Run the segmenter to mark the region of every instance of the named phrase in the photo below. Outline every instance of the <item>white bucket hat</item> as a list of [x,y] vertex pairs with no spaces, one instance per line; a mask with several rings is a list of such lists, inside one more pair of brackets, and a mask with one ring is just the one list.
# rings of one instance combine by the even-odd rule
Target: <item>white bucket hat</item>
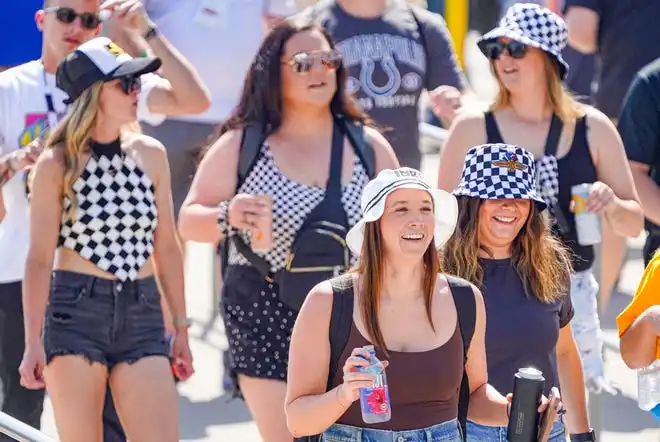
[[372,180],[365,187],[362,194],[361,205],[363,216],[348,233],[346,239],[347,244],[354,255],[360,256],[364,237],[364,231],[366,223],[377,221],[383,215],[387,196],[395,190],[404,188],[425,190],[430,194],[433,200],[435,221],[434,238],[435,248],[441,248],[453,233],[457,222],[458,208],[456,199],[451,193],[431,187],[425,180],[421,172],[411,168],[404,167],[393,170],[389,169],[384,169]]

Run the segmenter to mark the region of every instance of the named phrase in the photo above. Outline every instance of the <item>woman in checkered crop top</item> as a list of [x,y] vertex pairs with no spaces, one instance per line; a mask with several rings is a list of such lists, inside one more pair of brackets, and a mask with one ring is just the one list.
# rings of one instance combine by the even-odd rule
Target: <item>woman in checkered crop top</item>
[[[20,371],[22,384],[32,389],[46,387],[53,404],[60,440],[97,440],[102,431],[101,416],[108,382],[129,440],[179,441],[177,398],[169,361],[172,356],[177,375],[184,380],[193,373],[188,339],[181,248],[176,236],[167,160],[162,144],[135,131],[141,75],[158,69],[161,60],[152,58],[135,59],[111,52],[99,38],[82,45],[61,63],[56,74],[57,86],[69,95],[70,111],[47,142],[45,152],[38,160],[31,181],[31,237],[24,285],[26,349]],[[167,340],[157,276],[173,318],[172,325],[176,332],[171,348]]]
[[[333,114],[354,122],[366,122],[364,116],[355,110],[353,101],[344,95],[344,70],[327,34],[319,27],[287,22],[273,30],[265,39],[247,76],[243,94],[236,112],[220,130],[221,135],[203,158],[189,194],[181,209],[179,221],[180,235],[186,240],[217,243],[227,235],[237,235],[248,240],[261,213],[256,195],[269,195],[272,199],[272,248],[266,253],[258,252],[273,272],[281,269],[303,222],[313,210],[331,203],[337,213],[343,212],[350,228],[359,218],[361,193],[368,180],[367,169],[343,134],[333,130]],[[271,405],[284,403],[290,335],[297,315],[296,308],[283,300],[278,283],[268,282],[245,254],[238,251],[232,239],[222,293],[223,317],[229,344],[232,380],[249,405],[265,442],[290,440],[283,408]],[[270,128],[265,143],[258,143],[256,158],[240,188],[236,189],[243,128],[251,122]],[[364,132],[373,150],[376,170],[397,167],[391,146],[374,129],[364,127]],[[343,148],[343,161],[336,163],[341,176],[336,189],[327,187],[331,154]]]

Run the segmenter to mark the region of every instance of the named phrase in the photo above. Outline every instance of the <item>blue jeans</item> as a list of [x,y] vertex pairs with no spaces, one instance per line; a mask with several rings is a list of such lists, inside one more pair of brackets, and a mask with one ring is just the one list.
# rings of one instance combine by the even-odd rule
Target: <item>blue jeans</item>
[[[480,425],[468,420],[466,429],[467,431],[467,442],[507,442],[507,427],[493,427]],[[560,421],[556,421],[553,426],[548,439],[548,442],[566,442],[566,437],[564,424]]]
[[327,429],[323,434],[321,440],[323,442],[462,442],[461,434],[459,428],[457,420],[452,420],[429,427],[415,430],[397,431],[379,430],[355,427],[346,425],[336,424]]

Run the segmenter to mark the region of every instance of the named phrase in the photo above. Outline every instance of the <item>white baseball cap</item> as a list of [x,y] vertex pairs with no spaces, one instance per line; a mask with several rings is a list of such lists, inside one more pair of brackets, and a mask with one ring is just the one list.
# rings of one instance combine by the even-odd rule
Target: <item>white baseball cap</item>
[[365,187],[362,194],[361,205],[363,216],[348,233],[346,239],[347,244],[353,254],[357,256],[361,253],[364,236],[364,230],[366,223],[377,221],[383,215],[387,196],[397,189],[417,189],[427,191],[433,199],[435,224],[434,235],[435,247],[439,249],[443,246],[453,233],[457,222],[458,210],[456,198],[450,193],[430,186],[425,180],[421,172],[411,168],[404,167],[393,170],[389,169],[384,169],[372,180]]

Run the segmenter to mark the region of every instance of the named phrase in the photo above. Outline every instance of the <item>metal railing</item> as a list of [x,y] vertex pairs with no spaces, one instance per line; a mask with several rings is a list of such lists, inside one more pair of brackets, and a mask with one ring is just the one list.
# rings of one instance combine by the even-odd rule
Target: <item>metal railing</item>
[[57,442],[56,440],[51,438],[45,434],[38,430],[20,421],[5,413],[0,412],[0,433],[8,436],[19,442]]

